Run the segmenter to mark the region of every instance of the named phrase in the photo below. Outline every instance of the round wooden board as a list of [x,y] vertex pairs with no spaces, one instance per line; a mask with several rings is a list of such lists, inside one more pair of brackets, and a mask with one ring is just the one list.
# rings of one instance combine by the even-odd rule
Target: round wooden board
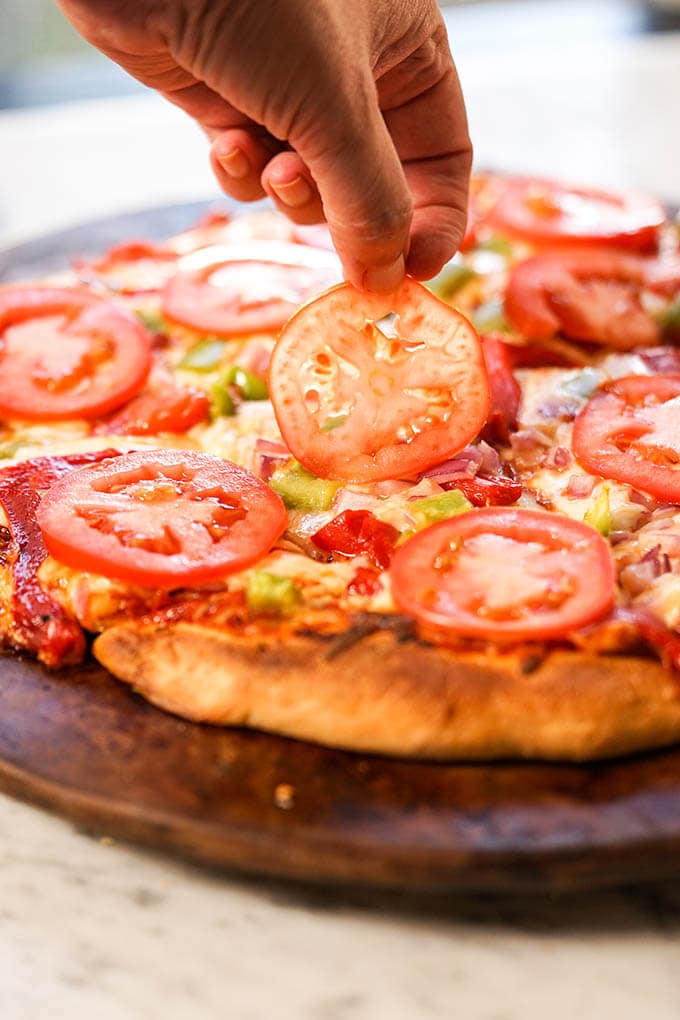
[[[32,661],[9,655],[0,656],[0,789],[56,811],[99,832],[179,854],[202,863],[254,873],[317,881],[357,882],[419,890],[543,891],[600,886],[680,874],[680,749],[587,767],[534,764],[452,765],[396,761],[350,754],[263,734],[189,724],[153,708],[95,664],[51,673]],[[64,267],[72,256],[96,254],[112,243],[132,237],[158,238],[187,226],[204,207],[195,203],[109,219],[33,241],[0,254],[0,281],[41,276]]]

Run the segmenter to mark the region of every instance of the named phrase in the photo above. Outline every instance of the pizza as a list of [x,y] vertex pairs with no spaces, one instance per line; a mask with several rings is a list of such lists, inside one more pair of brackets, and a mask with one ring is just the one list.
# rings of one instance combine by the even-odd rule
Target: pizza
[[212,213],[183,233],[160,242],[129,240],[54,277],[0,287],[0,632],[7,654],[28,653],[50,669],[68,668],[89,655],[155,705],[197,723],[249,727],[356,751],[435,759],[543,758],[585,761],[660,746],[680,740],[680,349],[680,234],[659,203],[648,196],[591,189],[539,178],[477,175],[472,182],[468,228],[460,252],[427,286],[408,278],[392,296],[363,295],[345,282],[326,227],[295,227],[276,212]]

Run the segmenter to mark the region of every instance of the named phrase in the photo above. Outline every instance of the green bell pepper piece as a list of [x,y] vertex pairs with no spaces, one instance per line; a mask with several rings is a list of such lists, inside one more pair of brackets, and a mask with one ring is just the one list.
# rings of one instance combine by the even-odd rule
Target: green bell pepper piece
[[264,571],[257,571],[249,578],[246,590],[246,600],[248,608],[254,613],[278,616],[286,616],[293,612],[300,600],[301,594],[299,589],[291,579]]
[[413,518],[419,530],[439,522],[469,511],[473,508],[471,504],[460,490],[455,489],[414,501],[408,505],[408,512]]
[[281,497],[288,508],[312,512],[321,512],[329,509],[338,490],[341,486],[340,482],[318,478],[306,470],[298,462],[294,462],[291,466],[279,469],[274,473],[269,481],[270,486]]
[[225,341],[215,338],[206,337],[202,339],[189,349],[177,366],[179,369],[200,372],[210,372],[218,367],[224,355]]

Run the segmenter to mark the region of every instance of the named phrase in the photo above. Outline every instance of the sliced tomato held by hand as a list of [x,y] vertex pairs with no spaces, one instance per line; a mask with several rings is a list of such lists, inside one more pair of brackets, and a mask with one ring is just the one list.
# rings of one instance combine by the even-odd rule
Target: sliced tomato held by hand
[[162,298],[162,313],[170,320],[198,331],[224,337],[277,331],[299,306],[342,279],[342,269],[337,255],[321,248],[279,241],[251,241],[243,243],[206,248],[182,259],[179,272],[169,281]]
[[137,318],[105,300],[79,289],[18,286],[0,290],[0,416],[37,421],[56,421],[74,418],[94,418],[117,408],[137,393],[144,384],[151,366],[151,339]]
[[318,476],[360,482],[412,477],[460,450],[481,431],[490,408],[489,384],[479,337],[466,317],[408,278],[392,296],[361,293],[349,284],[339,285],[301,309],[286,325],[271,357],[268,386],[281,433],[290,451],[306,468]]
[[517,264],[511,272],[505,299],[505,310],[509,323],[527,339],[547,339],[559,333],[573,340],[610,346],[620,350],[660,343],[659,327],[654,318],[642,305],[641,296],[646,280],[643,262],[635,257],[607,252],[576,252],[538,256]]
[[614,607],[615,571],[609,548],[598,532],[583,523],[549,513],[515,508],[490,508],[470,512],[432,526],[414,536],[396,552],[390,570],[392,590],[398,607],[427,628],[500,643],[562,638],[604,616]]
[[48,490],[38,507],[37,516],[47,550],[59,561],[74,568],[91,571],[134,584],[166,590],[209,582],[249,566],[263,557],[287,526],[287,515],[281,499],[264,483],[236,464],[203,454],[177,450],[134,452],[67,475]]
[[657,246],[659,229],[666,220],[664,210],[657,200],[649,196],[633,192],[618,193],[570,185],[551,180],[517,178],[509,182],[490,212],[489,221],[500,230],[538,245],[557,246],[571,245],[625,248],[638,251],[649,251]]
[[608,383],[593,395],[575,421],[572,442],[574,454],[583,467],[595,474],[629,484],[648,493],[663,502],[680,503],[680,376],[655,375],[625,377]]

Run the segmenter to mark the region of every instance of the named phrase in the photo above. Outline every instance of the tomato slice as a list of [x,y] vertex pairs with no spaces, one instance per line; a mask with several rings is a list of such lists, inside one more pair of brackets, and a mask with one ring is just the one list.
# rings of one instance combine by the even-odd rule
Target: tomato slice
[[615,571],[609,548],[598,532],[583,523],[544,512],[514,508],[490,508],[470,512],[432,526],[417,534],[396,552],[390,570],[393,594],[399,608],[424,626],[465,636],[500,642],[561,638],[605,615],[614,605]]
[[663,208],[657,200],[647,195],[633,192],[617,193],[567,184],[549,180],[517,178],[509,181],[490,213],[489,220],[499,229],[537,244],[621,247],[641,251],[656,248],[658,233],[666,218]]
[[208,455],[178,450],[134,452],[67,475],[47,491],[36,512],[47,550],[63,564],[141,585],[169,589],[204,583],[245,568],[261,558],[285,529],[288,517],[281,499],[265,484],[239,466]]
[[171,381],[164,381],[152,385],[130,401],[105,422],[98,426],[96,431],[103,434],[118,435],[157,435],[161,433],[182,434],[209,417],[210,401],[208,396],[202,389],[176,384]]
[[572,442],[575,456],[586,469],[596,474],[630,484],[665,502],[680,504],[680,375],[626,376],[610,382],[593,395],[575,421]]
[[0,415],[38,421],[56,421],[71,418],[92,418],[108,412],[124,403],[138,392],[144,384],[151,365],[151,341],[147,332],[135,316],[90,293],[76,289],[19,286],[0,290]]
[[620,349],[659,344],[660,338],[659,327],[650,313],[645,310],[641,302],[641,294],[645,284],[645,274],[642,262],[634,257],[608,252],[576,252],[534,257],[515,266],[511,273],[505,299],[505,315],[515,329],[528,339],[545,339],[561,333],[574,340],[607,345]]
[[252,241],[244,243],[207,248],[181,259],[180,270],[169,282],[162,297],[162,311],[167,318],[201,332],[224,336],[277,331],[300,305],[343,278],[338,255],[321,248],[279,241]]
[[521,397],[521,388],[513,372],[513,350],[496,334],[488,334],[483,337],[483,351],[491,388],[491,410],[482,437],[491,443],[509,444],[510,432],[516,430]]
[[112,247],[99,259],[91,263],[80,261],[76,262],[75,268],[83,279],[88,283],[98,283],[115,292],[124,295],[134,295],[154,293],[158,292],[176,271],[177,253],[167,248],[144,241],[129,241]]
[[489,384],[479,337],[463,315],[408,278],[392,296],[361,294],[349,284],[339,285],[301,309],[287,324],[272,354],[268,386],[281,433],[292,454],[309,470],[321,477],[362,482],[411,477],[456,453],[478,434],[488,415],[490,403]]

